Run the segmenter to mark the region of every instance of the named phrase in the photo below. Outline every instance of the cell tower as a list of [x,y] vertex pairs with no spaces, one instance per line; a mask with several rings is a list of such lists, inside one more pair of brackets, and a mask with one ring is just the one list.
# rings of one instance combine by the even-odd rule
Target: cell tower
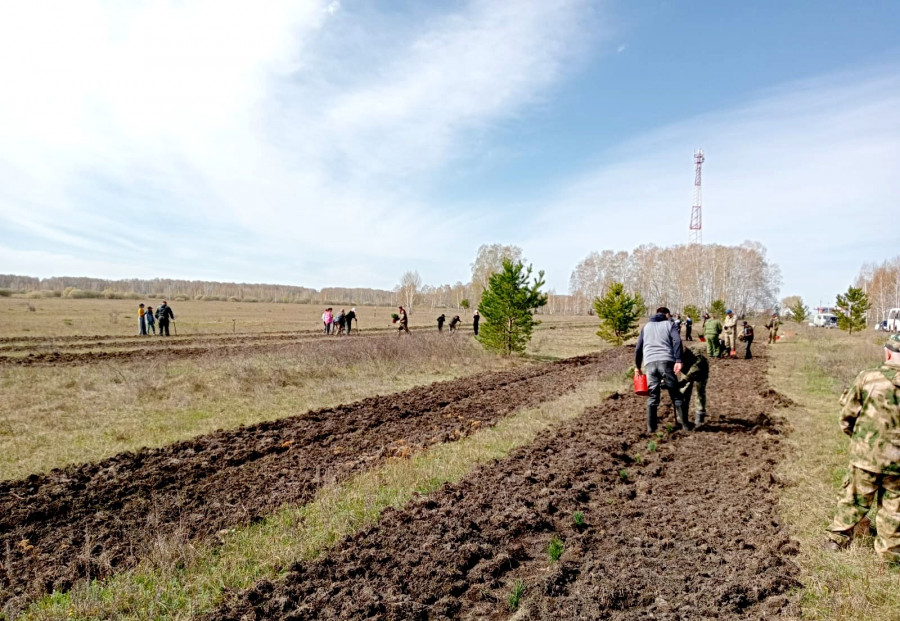
[[705,160],[703,149],[699,149],[694,153],[695,169],[694,194],[692,203],[690,224],[689,243],[694,244],[702,244],[702,218],[701,207],[702,203],[701,174],[702,165]]

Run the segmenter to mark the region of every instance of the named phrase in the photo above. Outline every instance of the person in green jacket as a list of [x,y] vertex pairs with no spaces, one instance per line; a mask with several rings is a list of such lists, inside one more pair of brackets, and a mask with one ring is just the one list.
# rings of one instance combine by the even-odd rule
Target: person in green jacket
[[707,345],[707,352],[710,357],[719,357],[722,352],[720,341],[720,335],[723,330],[722,322],[716,318],[711,319],[709,313],[704,313],[704,335]]
[[708,360],[702,352],[685,347],[682,353],[682,378],[678,385],[683,397],[683,406],[686,420],[689,418],[689,410],[694,387],[696,387],[698,406],[694,419],[695,426],[699,426],[705,423],[707,417],[706,406],[706,388],[709,376],[709,365]]

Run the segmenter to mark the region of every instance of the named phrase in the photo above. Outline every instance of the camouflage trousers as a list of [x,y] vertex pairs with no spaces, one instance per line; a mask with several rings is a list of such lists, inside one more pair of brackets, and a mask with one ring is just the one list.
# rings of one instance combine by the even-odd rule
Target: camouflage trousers
[[697,401],[699,409],[695,411],[695,424],[700,425],[703,421],[700,416],[700,413],[706,414],[706,381],[694,380],[696,381],[689,381],[680,389],[683,396],[683,407],[686,419],[690,419],[689,412],[693,390],[696,384]]
[[772,344],[776,342],[777,338],[777,334],[778,330],[776,329],[770,329],[769,332],[769,341],[768,339],[769,344]]
[[875,523],[877,534],[874,546],[876,553],[884,559],[890,561],[900,561],[900,475],[893,475],[871,472],[852,466],[844,480],[834,520],[829,528],[829,537],[844,547],[851,541],[855,525],[867,514],[875,500],[877,500],[877,512]]
[[707,352],[710,357],[714,358],[718,357],[721,352],[721,347],[718,335],[714,334],[708,334],[703,336],[706,340],[707,346]]

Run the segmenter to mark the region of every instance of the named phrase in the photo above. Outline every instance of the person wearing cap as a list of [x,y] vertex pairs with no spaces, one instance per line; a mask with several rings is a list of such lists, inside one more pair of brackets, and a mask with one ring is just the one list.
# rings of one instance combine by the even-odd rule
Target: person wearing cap
[[727,309],[726,314],[726,318],[723,325],[723,329],[725,345],[725,355],[733,358],[736,357],[737,329],[737,318],[731,309]]
[[352,307],[349,312],[347,312],[345,316],[346,328],[346,332],[349,336],[351,329],[351,327],[353,320],[357,320],[357,330],[358,328],[358,319],[356,313],[356,308]]
[[841,410],[840,426],[843,432],[850,436],[850,466],[843,483],[834,518],[829,528],[825,548],[835,551],[847,548],[851,543],[855,526],[869,511],[873,503],[877,501],[875,552],[887,563],[900,563],[900,336],[895,335],[884,346],[885,361],[879,368],[861,372],[851,387],[844,392],[840,400]]
[[686,431],[691,429],[684,410],[682,397],[676,377],[682,370],[682,343],[679,332],[670,320],[671,316],[669,309],[661,306],[646,325],[642,327],[635,351],[635,376],[640,376],[642,363],[645,368],[649,393],[647,404],[647,429],[650,434],[655,433],[658,425],[658,409],[662,384],[664,383],[674,406],[677,422]]
[[707,352],[710,357],[716,358],[721,355],[721,348],[719,338],[723,328],[722,323],[718,318],[711,318],[708,312],[703,314],[704,321],[703,324],[704,335],[707,345]]
[[780,323],[778,319],[777,313],[772,313],[770,320],[766,323],[765,327],[769,330],[768,335],[769,336],[768,343],[773,345],[777,339],[777,334]]
[[409,335],[408,322],[408,318],[407,313],[402,306],[398,306],[398,313],[399,317],[398,322],[398,337],[404,331]]
[[163,300],[160,306],[156,310],[155,314],[158,321],[159,336],[170,336],[169,329],[169,324],[170,318],[173,322],[175,319],[174,314],[171,308],[167,305],[167,301]]

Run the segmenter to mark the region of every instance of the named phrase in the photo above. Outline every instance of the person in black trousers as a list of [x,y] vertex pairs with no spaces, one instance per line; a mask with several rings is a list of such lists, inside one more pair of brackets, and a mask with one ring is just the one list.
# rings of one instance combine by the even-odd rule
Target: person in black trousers
[[158,321],[159,331],[159,336],[170,336],[169,331],[169,324],[170,318],[173,322],[175,319],[174,314],[171,308],[167,305],[167,301],[163,300],[162,304],[157,308],[155,314]]
[[473,317],[473,328],[474,334],[476,337],[479,333],[479,329],[480,315],[478,311],[479,310],[475,310]]
[[437,319],[437,324],[439,333],[440,332],[442,332],[443,326],[444,323],[446,318],[444,314],[441,314]]
[[687,315],[685,322],[685,330],[686,336],[685,340],[692,341],[692,331],[693,321],[691,317]]
[[754,332],[752,326],[749,325],[747,321],[744,321],[741,335],[741,339],[746,343],[746,348],[745,359],[752,359],[751,347],[754,337]]

